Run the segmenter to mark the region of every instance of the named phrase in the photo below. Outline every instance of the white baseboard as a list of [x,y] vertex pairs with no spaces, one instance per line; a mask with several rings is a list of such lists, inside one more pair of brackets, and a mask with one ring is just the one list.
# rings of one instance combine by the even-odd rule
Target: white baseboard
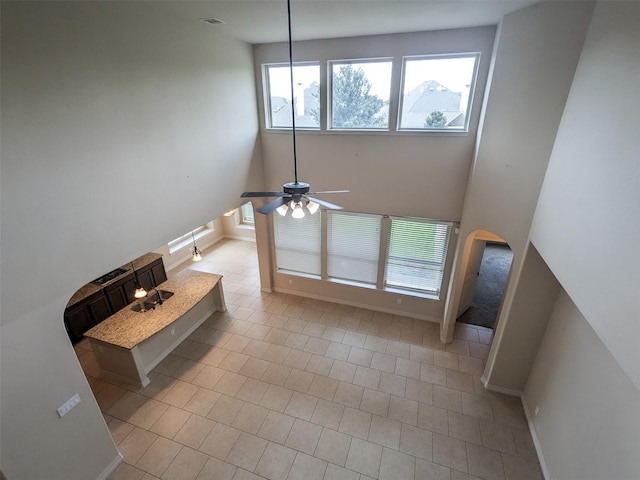
[[238,240],[247,241],[254,243],[256,243],[255,237],[253,238],[236,235],[231,235],[225,234],[223,238],[226,239]]
[[105,470],[101,473],[97,479],[98,480],[107,480],[120,464],[123,460],[123,456],[119,453],[118,453],[117,457],[109,464]]
[[523,392],[519,390],[511,389],[506,388],[490,384],[489,384],[487,379],[484,374],[481,377],[481,381],[486,389],[493,392],[500,393],[511,396],[515,396],[521,398],[523,397]]
[[533,421],[533,416],[531,412],[530,408],[526,400],[524,393],[521,398],[525,414],[534,445],[539,461],[542,473],[545,480],[550,480],[551,478],[545,462],[539,439]]

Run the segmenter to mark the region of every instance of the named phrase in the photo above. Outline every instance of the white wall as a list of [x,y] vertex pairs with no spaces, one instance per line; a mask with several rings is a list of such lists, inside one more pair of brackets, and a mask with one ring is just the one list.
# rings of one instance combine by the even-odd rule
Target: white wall
[[[293,44],[294,61],[320,61],[321,95],[326,95],[326,65],[329,60],[392,57],[397,61],[393,75],[399,79],[402,56],[468,52],[480,52],[481,56],[475,94],[472,105],[469,133],[439,134],[428,133],[384,132],[298,131],[296,136],[299,179],[310,183],[312,190],[348,189],[351,193],[334,195],[328,200],[339,204],[348,211],[428,218],[453,221],[459,221],[475,141],[494,39],[495,26],[380,36],[298,42]],[[440,323],[444,310],[444,295],[438,300],[401,295],[332,282],[274,273],[261,279],[263,288],[302,295],[400,314]],[[264,131],[264,113],[261,103],[260,110],[262,148],[267,189],[280,189],[283,183],[293,180],[292,132]],[[286,43],[255,46],[256,81],[261,101],[261,67],[263,63],[285,62],[289,56]],[[269,238],[268,232],[261,232],[258,223],[256,233],[258,250],[265,265],[275,268],[272,248],[264,241]],[[449,248],[443,285],[448,284],[453,248]],[[398,85],[391,92],[392,103],[398,96]]]
[[518,281],[528,243],[530,227],[548,161],[589,23],[593,5],[588,2],[545,2],[505,15],[500,26],[491,71],[491,79],[483,111],[475,156],[464,203],[454,275],[446,310],[441,339],[451,341],[466,268],[467,238],[477,229],[487,230],[500,236],[508,243],[514,254],[510,279],[507,286],[489,360],[489,370],[499,346],[502,329],[508,324],[512,298]]
[[[495,33],[495,26],[479,28],[353,38],[297,42],[293,44],[294,61],[319,61],[321,68],[321,97],[326,90],[326,64],[328,60],[394,57],[399,68],[403,56],[465,52],[481,52],[478,80],[471,113],[469,134],[436,134],[391,132],[370,134],[355,132],[318,131],[297,133],[298,171],[300,180],[309,182],[313,190],[349,189],[351,193],[331,196],[330,201],[340,204],[348,211],[411,216],[456,221],[460,219],[464,195]],[[283,183],[294,180],[291,132],[263,131],[261,135],[262,140],[266,185],[268,189],[280,189]],[[260,86],[261,64],[287,61],[288,51],[285,43],[255,46],[256,82]],[[398,89],[392,90],[391,101],[397,99]],[[260,104],[261,123],[264,128],[264,111]],[[397,67],[394,73],[399,80],[400,71]]]
[[[9,479],[85,480],[99,478],[117,459],[117,453],[63,327],[63,309],[74,291],[89,280],[176,237],[236,206],[242,190],[263,188],[251,46],[223,37],[204,22],[171,19],[147,2],[1,2],[1,111],[2,133],[1,156],[1,277],[1,468]],[[77,391],[83,401],[62,419],[58,418],[55,409]]]
[[532,228],[531,239],[560,282],[603,342],[636,386],[640,389],[640,330],[639,325],[640,257],[638,243],[640,236],[640,139],[637,130],[637,115],[640,110],[639,82],[640,74],[640,57],[638,53],[640,25],[640,4],[636,2],[600,2],[596,7],[551,158]]
[[[640,457],[637,452],[640,444],[640,393],[623,371],[565,291],[562,291],[556,303],[524,393],[524,401],[541,457],[549,479],[568,480],[634,480],[640,478]],[[536,406],[540,407],[538,415],[534,413]]]

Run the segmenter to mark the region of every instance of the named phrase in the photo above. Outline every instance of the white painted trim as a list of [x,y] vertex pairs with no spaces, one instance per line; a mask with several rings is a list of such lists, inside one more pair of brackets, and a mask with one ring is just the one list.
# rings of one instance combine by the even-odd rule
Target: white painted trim
[[255,237],[253,238],[246,237],[234,235],[231,235],[225,234],[223,238],[225,239],[240,240],[247,241],[251,242],[256,243]]
[[386,313],[408,317],[431,322],[440,325],[440,319],[431,316],[415,314],[408,312],[401,311],[363,303],[353,302],[332,297],[328,297],[295,290],[284,289],[277,287],[273,290],[280,293],[281,293],[324,301],[332,303],[340,304]]
[[489,384],[487,379],[484,374],[481,377],[481,381],[487,390],[511,396],[515,396],[521,398],[523,397],[523,392],[519,390],[516,390]]
[[117,456],[97,478],[96,480],[107,480],[110,476],[117,468],[123,460],[122,454],[118,452]]
[[525,414],[536,452],[538,457],[539,462],[542,473],[545,480],[550,480],[551,476],[548,470],[545,462],[539,438],[538,438],[537,434],[529,406],[527,402],[524,393],[521,397],[522,404]]

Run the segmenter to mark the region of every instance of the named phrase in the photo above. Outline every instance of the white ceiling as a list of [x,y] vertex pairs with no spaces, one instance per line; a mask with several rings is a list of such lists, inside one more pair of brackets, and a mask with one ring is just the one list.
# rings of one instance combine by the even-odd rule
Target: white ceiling
[[[417,1],[389,0],[291,0],[293,41],[421,31],[498,24],[503,15],[538,2],[538,0],[421,0]],[[198,24],[207,28],[214,28],[227,35],[251,43],[266,43],[287,41],[287,17],[286,0],[178,0],[153,2],[155,6],[166,10],[184,20],[197,22],[202,19],[214,17],[226,23],[219,25]]]

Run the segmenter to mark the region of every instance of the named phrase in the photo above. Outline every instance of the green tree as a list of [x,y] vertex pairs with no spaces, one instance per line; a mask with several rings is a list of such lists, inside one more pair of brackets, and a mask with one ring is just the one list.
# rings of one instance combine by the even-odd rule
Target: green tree
[[332,107],[332,126],[340,128],[373,128],[386,126],[387,119],[377,116],[385,102],[377,96],[370,93],[371,85],[364,72],[361,68],[355,68],[351,64],[341,66],[333,78]]
[[443,112],[439,111],[435,111],[430,114],[426,118],[424,126],[428,128],[445,128],[447,123],[447,119]]

